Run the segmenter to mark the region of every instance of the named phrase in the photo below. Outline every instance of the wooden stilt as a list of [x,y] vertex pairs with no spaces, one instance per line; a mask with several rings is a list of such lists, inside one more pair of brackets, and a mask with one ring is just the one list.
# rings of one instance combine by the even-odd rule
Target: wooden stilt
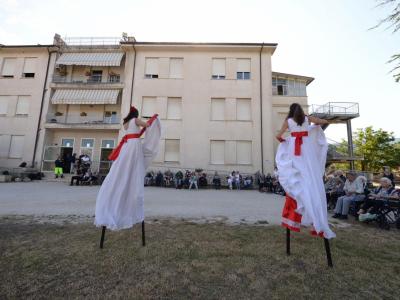
[[286,229],[286,251],[287,255],[290,255],[290,231],[287,227]]
[[142,221],[142,246],[145,246],[145,223],[146,222]]
[[329,240],[325,238],[324,237],[324,242],[327,258],[328,265],[329,267],[333,267],[332,259],[331,254]]
[[102,226],[102,232],[100,242],[100,249],[103,249],[104,238],[105,236],[106,226]]

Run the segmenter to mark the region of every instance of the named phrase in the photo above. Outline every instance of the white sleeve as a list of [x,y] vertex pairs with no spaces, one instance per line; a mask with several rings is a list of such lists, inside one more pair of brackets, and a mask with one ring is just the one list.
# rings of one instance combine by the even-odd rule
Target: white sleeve
[[144,165],[146,170],[148,168],[154,158],[157,154],[159,150],[159,144],[161,136],[161,123],[157,117],[148,128],[146,128],[145,136],[142,143],[143,143]]

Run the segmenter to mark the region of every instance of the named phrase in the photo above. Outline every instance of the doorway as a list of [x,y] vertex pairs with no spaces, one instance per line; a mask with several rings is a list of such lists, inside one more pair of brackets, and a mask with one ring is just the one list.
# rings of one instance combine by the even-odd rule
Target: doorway
[[64,167],[63,169],[64,173],[70,173],[71,171],[71,160],[73,152],[73,148],[71,147],[61,147],[60,152],[60,157],[63,159],[64,163]]

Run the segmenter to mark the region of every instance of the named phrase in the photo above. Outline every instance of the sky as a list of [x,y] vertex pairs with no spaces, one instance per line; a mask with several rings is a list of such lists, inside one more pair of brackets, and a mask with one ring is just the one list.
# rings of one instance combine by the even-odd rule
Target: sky
[[[377,0],[195,0],[117,0],[109,1],[48,0],[0,0],[0,44],[51,44],[54,33],[58,33],[63,37],[67,36],[120,37],[123,31],[141,41],[222,42],[275,42],[279,45],[272,59],[273,71],[290,73],[314,77],[315,79],[307,88],[309,104],[323,104],[327,102],[358,102],[360,106],[360,117],[352,121],[353,130],[371,125],[376,129],[381,128],[400,137],[400,121],[396,118],[400,110],[400,83],[395,82],[390,71],[394,65],[386,63],[394,53],[400,53],[400,33],[394,34],[384,26],[373,30],[369,30],[390,12],[389,8],[377,7]],[[342,125],[331,125],[326,131],[328,138],[338,141],[346,137],[346,127]]]

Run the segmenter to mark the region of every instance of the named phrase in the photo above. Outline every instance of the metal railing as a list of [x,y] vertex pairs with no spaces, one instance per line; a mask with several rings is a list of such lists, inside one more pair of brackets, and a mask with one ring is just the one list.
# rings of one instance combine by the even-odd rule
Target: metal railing
[[311,107],[311,113],[317,114],[340,115],[358,115],[359,113],[359,104],[354,102],[329,102],[327,103],[322,105],[318,105],[312,104]]
[[119,45],[122,40],[123,42],[122,38],[118,37],[66,37],[62,39],[65,42],[66,46],[108,46]]
[[55,114],[48,114],[46,119],[48,123],[69,124],[90,124],[94,125],[99,124],[119,124],[121,119],[120,115],[102,116],[84,116],[73,114],[64,115],[60,116],[56,116]]
[[109,75],[108,78],[103,79],[103,75],[95,75],[87,76],[87,78],[69,78],[66,76],[57,75],[53,75],[52,80],[53,83],[61,83],[82,84],[104,84],[117,83],[121,83],[119,75]]

